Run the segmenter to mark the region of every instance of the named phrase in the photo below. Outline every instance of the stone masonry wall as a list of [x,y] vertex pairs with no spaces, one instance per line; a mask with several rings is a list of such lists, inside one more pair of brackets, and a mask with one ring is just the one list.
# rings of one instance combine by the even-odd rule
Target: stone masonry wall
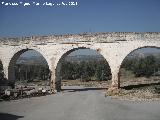
[[24,52],[31,49],[35,50],[42,54],[43,57],[45,58],[52,73],[51,82],[51,87],[54,91],[55,87],[55,83],[58,78],[59,74],[55,72],[61,67],[57,67],[60,61],[59,60],[67,55],[66,53],[68,53],[77,49],[82,48],[87,48],[95,50],[101,54],[106,60],[108,62],[111,69],[112,75],[112,87],[117,87],[117,89],[119,85],[118,72],[119,74],[119,69],[122,63],[126,56],[134,50],[137,49],[145,47],[160,47],[160,33],[158,32],[139,33],[131,32],[115,32],[111,33],[87,33],[81,34],[65,35],[61,35],[39,36],[26,37],[16,38],[0,38],[0,59],[2,62],[6,78],[13,79],[14,79],[14,71],[13,67],[17,58]]

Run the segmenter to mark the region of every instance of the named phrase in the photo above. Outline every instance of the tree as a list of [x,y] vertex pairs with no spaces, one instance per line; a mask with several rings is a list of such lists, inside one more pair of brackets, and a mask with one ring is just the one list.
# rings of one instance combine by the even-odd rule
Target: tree
[[157,64],[155,56],[151,55],[150,55],[148,56],[147,56],[143,58],[137,58],[129,59],[125,60],[123,64],[122,63],[122,67],[126,69],[126,70],[130,70],[134,72],[132,73],[134,73],[136,77],[142,77],[140,76],[151,77],[149,76],[153,75],[155,67],[156,68],[157,68]]
[[62,65],[61,70],[62,78],[65,79],[83,79],[85,81],[92,80],[92,78],[96,78],[96,80],[106,80],[111,79],[111,74],[110,69],[108,63],[104,60],[97,61],[95,60],[89,60],[89,61],[73,62],[63,62]]

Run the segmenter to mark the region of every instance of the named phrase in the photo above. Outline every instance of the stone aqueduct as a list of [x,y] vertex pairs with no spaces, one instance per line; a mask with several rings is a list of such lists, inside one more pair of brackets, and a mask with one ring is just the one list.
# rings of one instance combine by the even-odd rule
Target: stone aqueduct
[[5,76],[8,80],[14,80],[15,77],[14,72],[14,65],[19,56],[23,53],[28,50],[35,50],[42,54],[43,56],[46,60],[48,64],[49,68],[51,72],[51,88],[53,91],[56,87],[55,86],[55,81],[60,79],[59,76],[59,72],[61,64],[60,59],[63,59],[66,55],[75,50],[82,48],[92,49],[97,51],[98,52],[105,58],[109,65],[111,69],[112,77],[112,81],[111,88],[118,88],[120,83],[118,75],[121,64],[126,56],[133,51],[140,48],[147,47],[155,47],[159,48],[160,46],[160,32],[148,32],[144,33],[126,32],[110,32],[108,33],[95,33],[77,34],[59,35],[41,36],[37,36],[13,38],[0,38],[0,59],[3,65],[4,72]]

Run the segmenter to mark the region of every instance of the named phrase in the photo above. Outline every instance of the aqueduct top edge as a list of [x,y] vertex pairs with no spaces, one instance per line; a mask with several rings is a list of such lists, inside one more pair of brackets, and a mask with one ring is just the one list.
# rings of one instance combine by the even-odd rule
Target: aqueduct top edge
[[10,38],[4,37],[0,38],[0,44],[3,45],[9,45],[14,43],[16,45],[23,44],[36,43],[41,45],[49,43],[65,43],[63,44],[71,43],[88,42],[103,43],[114,42],[112,43],[119,41],[128,41],[141,40],[146,41],[150,40],[159,41],[160,39],[160,32],[106,32],[104,33],[92,33],[74,34],[57,35],[39,36],[21,37]]

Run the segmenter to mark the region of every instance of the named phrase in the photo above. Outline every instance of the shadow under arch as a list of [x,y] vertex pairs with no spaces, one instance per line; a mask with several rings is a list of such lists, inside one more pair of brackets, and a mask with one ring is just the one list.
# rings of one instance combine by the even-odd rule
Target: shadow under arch
[[17,120],[21,118],[24,118],[24,116],[14,115],[15,114],[4,113],[0,112],[0,118],[4,120]]
[[8,72],[8,80],[14,83],[15,81],[15,67],[14,67],[16,63],[17,60],[20,56],[21,55],[26,52],[30,50],[33,50],[38,53],[44,58],[46,63],[47,63],[48,69],[49,67],[48,62],[47,61],[43,55],[38,51],[34,49],[30,49],[26,48],[28,49],[22,49],[18,51],[18,52],[13,55],[9,63]]
[[[139,47],[130,51],[123,59],[120,65],[118,75],[118,86],[120,89],[121,85],[121,80],[120,79],[121,75],[121,71],[120,71],[124,62],[125,62],[125,60],[128,56],[136,51],[137,51],[144,48],[151,48],[149,49],[155,48],[160,50],[160,46],[143,46]],[[131,86],[132,86],[132,85],[131,84]],[[133,84],[133,86],[134,86],[134,85]]]
[[67,55],[68,55],[73,52],[77,50],[84,49],[93,50],[91,51],[96,51],[97,53],[97,54],[101,55],[107,64],[109,68],[110,72],[109,70],[111,77],[112,80],[112,75],[110,66],[108,62],[103,55],[98,52],[98,50],[86,47],[76,47],[78,48],[74,48],[69,50],[62,55],[58,61],[56,65],[55,74],[55,88],[58,92],[62,90],[61,87],[61,77],[60,79],[61,72],[60,74],[62,63]]

